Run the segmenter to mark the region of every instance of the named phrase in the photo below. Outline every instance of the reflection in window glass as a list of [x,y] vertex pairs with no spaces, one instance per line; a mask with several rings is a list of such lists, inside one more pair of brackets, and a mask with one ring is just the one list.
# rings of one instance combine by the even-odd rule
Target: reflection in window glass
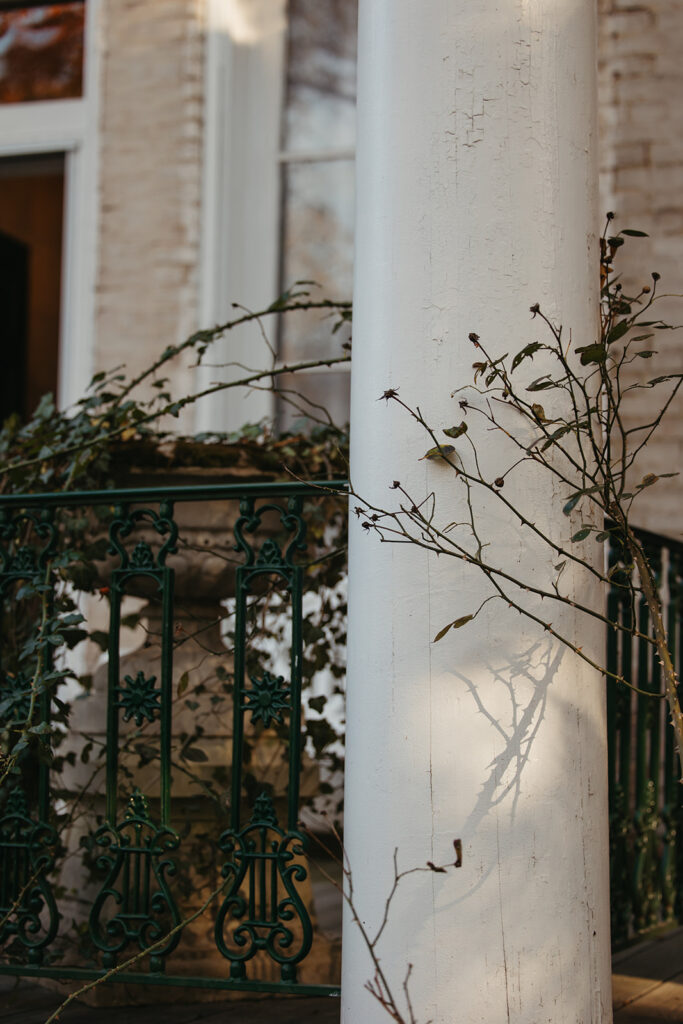
[[[284,220],[282,268],[282,282],[287,288],[297,280],[313,281],[321,287],[311,290],[314,298],[349,299],[352,291],[354,211],[354,181],[353,160],[289,164],[284,172]],[[341,344],[348,340],[348,328],[344,328],[332,336],[329,317],[323,323],[313,313],[293,313],[282,318],[281,355],[286,360],[320,358],[341,352]]]
[[84,0],[74,2],[0,10],[0,103],[11,103],[80,97],[82,93],[84,24],[85,6]]
[[[354,207],[354,173],[357,13],[357,0],[289,0],[286,82],[282,129],[281,291],[300,280],[319,283],[312,296],[348,300],[352,294]],[[347,325],[332,335],[333,320],[321,314],[299,313],[282,316],[279,328],[279,356],[286,362],[342,355],[351,334]],[[281,380],[282,388],[299,388],[341,424],[348,420],[348,371],[332,369]],[[294,408],[282,400],[278,404],[278,420],[282,427],[296,418]]]
[[357,0],[290,0],[287,66],[286,109],[283,144],[290,151],[353,146],[355,139]]

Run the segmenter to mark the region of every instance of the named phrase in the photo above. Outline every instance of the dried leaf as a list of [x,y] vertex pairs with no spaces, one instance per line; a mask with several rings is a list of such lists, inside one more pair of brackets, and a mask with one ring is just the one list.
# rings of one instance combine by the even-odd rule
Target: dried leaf
[[446,457],[454,453],[456,449],[451,445],[447,444],[434,447],[428,450],[418,461],[421,461],[425,459],[432,460],[442,459],[447,461]]
[[468,614],[457,619],[447,625],[438,632],[433,641],[435,643],[442,639],[450,629],[458,629],[474,618],[474,614]]

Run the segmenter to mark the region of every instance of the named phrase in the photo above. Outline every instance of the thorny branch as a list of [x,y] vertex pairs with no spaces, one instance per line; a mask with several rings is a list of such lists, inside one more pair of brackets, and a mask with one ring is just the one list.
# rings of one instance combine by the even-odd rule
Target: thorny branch
[[[577,345],[563,341],[563,331],[535,303],[529,311],[542,322],[549,338],[530,342],[513,355],[495,356],[474,331],[468,335],[476,354],[473,384],[457,387],[452,393],[464,418],[460,424],[443,430],[443,434],[459,442],[458,448],[441,440],[420,409],[402,398],[394,387],[379,397],[402,407],[434,443],[424,457],[452,470],[463,489],[463,516],[440,526],[435,492],[418,501],[398,480],[392,484],[400,496],[397,507],[386,510],[353,493],[360,502],[354,510],[366,532],[375,532],[383,543],[408,543],[434,553],[453,557],[481,571],[494,591],[476,610],[443,626],[433,642],[476,618],[489,600],[496,598],[538,625],[600,673],[647,696],[667,699],[682,771],[683,767],[683,716],[678,697],[678,682],[664,622],[660,593],[646,550],[628,520],[635,499],[647,488],[677,473],[647,473],[635,484],[629,472],[680,391],[683,374],[669,373],[625,385],[621,371],[635,359],[649,359],[657,353],[641,346],[657,331],[674,329],[660,319],[650,319],[657,296],[658,274],[634,296],[626,296],[612,269],[616,255],[627,237],[644,234],[627,229],[608,237],[610,213],[601,242],[601,309],[599,338]],[[644,692],[586,652],[575,638],[554,628],[551,617],[526,601],[526,596],[573,608],[577,613],[604,623],[609,629],[644,642],[655,652],[663,669],[664,693]],[[492,497],[523,530],[561,559],[547,584],[520,578],[488,553],[476,496]],[[525,465],[537,466],[566,489],[564,515],[582,514],[581,527],[562,541],[538,524],[502,488]],[[516,454],[498,477],[486,472],[483,446],[468,429],[476,416],[482,419],[487,429],[502,434]],[[623,399],[631,391],[664,385],[671,387],[658,412],[644,424],[627,426]],[[634,609],[637,596],[646,603],[650,626],[639,629],[605,613],[604,590],[608,584]],[[561,589],[560,578],[567,564],[573,564],[600,584],[600,603],[590,604]],[[613,567],[600,566],[578,546],[588,539],[611,544],[619,556]],[[543,374],[531,381],[515,372],[530,365],[538,355],[544,359]],[[538,399],[540,392],[554,404],[546,409]],[[646,437],[633,445],[631,438],[644,432]],[[516,415],[524,429],[513,426]]]

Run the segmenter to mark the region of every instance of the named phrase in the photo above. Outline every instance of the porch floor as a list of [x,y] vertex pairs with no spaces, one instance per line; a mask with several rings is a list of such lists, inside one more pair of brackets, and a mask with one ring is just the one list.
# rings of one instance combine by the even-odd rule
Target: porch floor
[[[98,1024],[157,1024],[161,1016],[165,1024],[221,1024],[271,1024],[339,1024],[339,1001],[331,998],[278,998],[276,1012],[273,998],[204,1003],[98,1008],[74,1003],[59,1016],[60,1024],[84,1024],[96,1017]],[[613,959],[614,1024],[681,1024],[683,1020],[683,927],[617,954]],[[29,980],[16,984],[12,978],[0,977],[0,1021],[4,1024],[42,1024],[59,1005],[59,997]]]
[[657,1024],[662,1021],[680,1024],[683,1020],[683,928],[679,928],[661,937],[645,942],[615,955],[613,959],[613,980],[614,1024]]

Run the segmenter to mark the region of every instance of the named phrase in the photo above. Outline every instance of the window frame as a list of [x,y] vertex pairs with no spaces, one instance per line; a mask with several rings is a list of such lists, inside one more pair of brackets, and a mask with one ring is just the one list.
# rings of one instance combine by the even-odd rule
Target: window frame
[[81,98],[0,104],[0,158],[64,153],[64,198],[57,405],[65,409],[82,396],[92,376],[94,347],[97,238],[98,125],[100,58],[100,35],[102,0],[85,0],[85,21],[83,94]]
[[[282,170],[288,165],[355,159],[355,148],[300,150],[283,148],[282,136],[287,48],[287,0],[262,0],[258,15],[251,0],[207,0],[206,18],[203,200],[199,311],[201,326],[224,323],[236,314],[231,302],[238,301],[255,310],[267,307],[280,291]],[[224,391],[197,405],[195,424],[197,431],[234,430],[249,422],[275,418],[276,403],[272,392],[252,391],[246,396]],[[262,368],[268,355],[265,348],[254,353],[254,328],[232,332],[197,371],[197,389],[209,387],[218,374],[209,364],[231,362]],[[254,31],[260,27],[264,33],[251,39],[239,39],[242,15]],[[274,322],[269,335],[275,342],[277,330]]]

